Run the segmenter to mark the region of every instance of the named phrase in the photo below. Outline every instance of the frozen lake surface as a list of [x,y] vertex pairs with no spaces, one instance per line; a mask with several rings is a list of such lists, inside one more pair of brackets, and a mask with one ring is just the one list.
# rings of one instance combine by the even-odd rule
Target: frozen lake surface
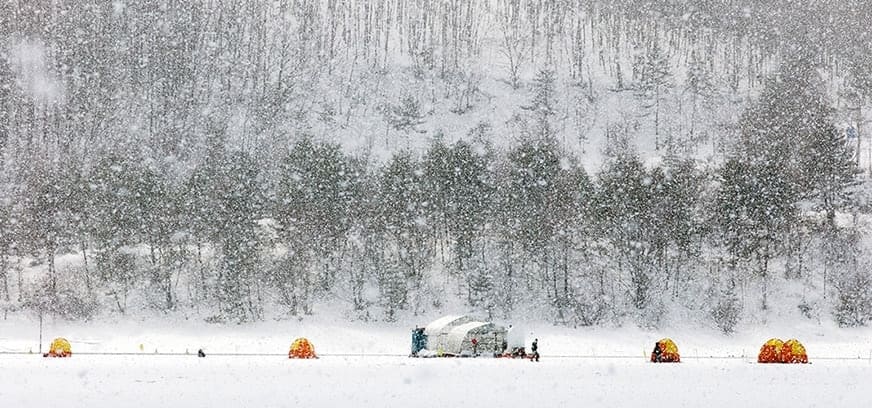
[[475,359],[412,359],[404,357],[352,357],[326,356],[316,360],[289,360],[281,356],[162,356],[144,355],[76,355],[68,359],[47,359],[34,355],[0,355],[0,399],[5,407],[358,407],[591,407],[869,407],[872,402],[872,365],[869,360],[820,360],[808,365],[760,365],[748,359],[689,358],[680,364],[651,364],[640,358],[543,358],[538,364],[523,360],[481,358]]
[[[74,357],[67,359],[40,358],[38,323],[24,319],[0,320],[0,408],[81,407],[85,408],[152,407],[324,407],[475,408],[538,407],[718,407],[741,408],[768,407],[872,407],[872,329],[841,329],[813,324],[774,324],[752,327],[730,337],[705,329],[677,328],[652,331],[635,328],[565,328],[544,324],[527,324],[527,340],[540,339],[542,362],[491,358],[433,359],[408,359],[412,323],[372,324],[323,321],[285,321],[240,325],[212,325],[190,321],[128,321],[83,323],[45,322],[42,350],[57,335],[71,341]],[[804,342],[812,365],[756,365],[756,356],[761,345],[770,337],[797,338]],[[669,336],[678,343],[683,363],[651,365],[646,358],[656,340]],[[285,356],[294,337],[309,337],[321,358],[316,360],[290,360]],[[204,348],[207,358],[196,358],[197,348]]]

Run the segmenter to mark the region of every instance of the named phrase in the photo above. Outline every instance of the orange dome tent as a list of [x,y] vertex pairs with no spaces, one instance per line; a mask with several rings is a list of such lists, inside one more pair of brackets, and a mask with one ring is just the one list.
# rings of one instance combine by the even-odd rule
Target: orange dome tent
[[781,351],[784,344],[781,340],[776,338],[772,338],[765,343],[761,348],[760,352],[758,356],[758,363],[777,363],[781,361]]
[[651,362],[680,362],[680,357],[677,345],[670,338],[665,338],[655,343],[655,347],[651,354]]
[[790,339],[784,343],[781,349],[779,358],[781,363],[808,363],[808,358],[804,347],[797,339]]
[[808,363],[808,358],[804,347],[797,339],[791,339],[786,342],[773,338],[766,342],[761,349],[758,358],[758,363]]
[[304,338],[298,338],[293,342],[289,351],[289,358],[308,359],[317,358],[313,346],[308,339]]
[[43,355],[45,357],[69,357],[72,355],[70,342],[63,338],[56,338],[51,344],[49,352]]

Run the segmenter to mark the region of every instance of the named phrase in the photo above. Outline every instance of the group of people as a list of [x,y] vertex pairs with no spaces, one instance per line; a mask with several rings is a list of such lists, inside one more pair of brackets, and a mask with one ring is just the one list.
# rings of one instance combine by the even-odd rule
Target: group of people
[[[539,362],[538,343],[537,337],[531,344],[531,354],[528,355],[524,352],[523,347],[516,349],[511,350],[511,357],[529,357],[531,361]],[[476,338],[472,338],[471,341],[473,348],[473,355],[478,355],[478,341]],[[507,349],[507,341],[503,340],[501,344],[501,350],[498,350],[498,354],[504,354]]]

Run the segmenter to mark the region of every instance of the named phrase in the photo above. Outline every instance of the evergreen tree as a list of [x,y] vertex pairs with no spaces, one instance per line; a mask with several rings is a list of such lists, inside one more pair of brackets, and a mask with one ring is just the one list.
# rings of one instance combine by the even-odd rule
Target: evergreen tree
[[[557,321],[564,324],[581,320],[585,317],[595,316],[599,313],[588,309],[602,309],[602,286],[592,293],[588,293],[594,285],[584,281],[581,274],[590,270],[590,265],[579,268],[579,263],[590,259],[590,243],[594,238],[590,236],[593,232],[592,219],[594,188],[593,184],[584,168],[572,157],[564,157],[561,163],[561,172],[554,189],[552,208],[556,234],[552,241],[554,249],[553,264],[549,291]],[[579,301],[580,296],[588,301]]]
[[22,235],[25,239],[24,245],[28,252],[43,257],[47,260],[47,289],[57,291],[58,276],[55,263],[57,252],[66,241],[69,234],[66,221],[66,200],[68,196],[68,190],[61,171],[54,164],[42,162],[29,169],[17,201],[22,203]]
[[185,215],[185,222],[180,225],[180,232],[184,233],[185,237],[194,247],[196,264],[191,278],[194,282],[191,301],[196,304],[214,297],[214,280],[212,276],[213,269],[207,251],[211,244],[218,241],[218,228],[213,217],[217,212],[218,202],[212,199],[220,195],[212,181],[218,174],[218,168],[214,163],[224,162],[223,155],[214,155],[203,164],[195,168],[181,187],[180,198],[180,213]]
[[[486,227],[492,213],[491,206],[493,202],[493,178],[489,169],[492,158],[488,146],[484,146],[484,152],[479,152],[469,143],[460,140],[451,146],[446,146],[440,139],[436,139],[428,151],[423,162],[426,193],[431,204],[434,230],[440,238],[440,243],[447,241],[451,249],[449,273],[455,273],[462,277],[466,285],[467,301],[471,306],[492,310],[495,306],[493,277],[490,270],[482,260],[486,256],[484,252]],[[441,255],[444,263],[444,258],[444,248]]]
[[653,109],[655,133],[655,149],[660,149],[660,133],[661,113],[667,97],[672,87],[672,76],[669,65],[668,57],[660,47],[658,41],[654,40],[648,47],[640,62],[641,66],[637,67],[638,73],[638,79],[635,90],[636,96],[642,99],[642,106],[647,113]]
[[411,302],[412,310],[416,313],[424,308],[422,291],[424,288],[425,274],[434,254],[433,237],[433,229],[428,220],[433,218],[431,204],[428,200],[422,177],[424,173],[420,162],[407,152],[397,152],[381,172],[379,184],[377,212],[376,216],[388,245],[388,259],[392,260],[382,272],[383,276],[379,279],[389,318],[393,318],[394,311],[410,306],[409,292],[415,297]]
[[455,187],[453,177],[456,170],[453,166],[450,147],[445,143],[441,134],[437,134],[425,154],[423,160],[423,178],[426,197],[432,208],[431,221],[435,233],[440,241],[446,241],[450,239],[448,221],[453,199],[452,191]]
[[[225,151],[219,144],[213,144],[203,165],[195,169],[186,183],[182,206],[189,218],[188,228],[197,242],[200,278],[199,286],[209,289],[218,303],[219,314],[213,318],[222,321],[226,319],[244,321],[261,318],[261,300],[260,273],[265,242],[262,238],[257,223],[265,214],[265,196],[261,188],[260,172],[252,157],[242,152]],[[202,244],[211,244],[215,254],[216,261],[214,265],[202,259]],[[204,300],[208,292],[201,295]]]
[[[7,146],[7,142],[10,136],[12,120],[11,116],[14,111],[12,106],[13,102],[13,86],[14,76],[4,51],[0,51],[0,169],[5,165],[5,159],[3,152]],[[2,12],[2,7],[0,7],[0,12]]]
[[735,158],[731,158],[723,167],[720,177],[720,185],[716,195],[713,213],[722,242],[727,248],[732,257],[732,267],[741,259],[753,259],[757,264],[755,270],[762,280],[763,300],[762,306],[764,310],[769,307],[767,302],[770,261],[781,253],[784,234],[798,221],[798,211],[796,205],[798,195],[795,187],[786,175],[786,170],[783,163],[771,161],[758,162]]
[[140,230],[145,220],[141,216],[135,197],[139,193],[136,185],[139,179],[138,169],[134,167],[134,161],[115,155],[108,155],[99,161],[92,172],[89,185],[91,202],[89,207],[93,209],[93,214],[95,225],[94,236],[100,250],[117,250],[124,246],[138,243],[141,237]]
[[419,130],[418,127],[425,123],[423,114],[419,100],[414,96],[410,94],[405,94],[397,104],[383,107],[383,114],[390,127],[407,135],[411,133],[424,133],[424,131]]
[[522,108],[531,112],[533,125],[528,129],[529,135],[532,139],[546,139],[553,138],[556,133],[556,127],[552,122],[557,113],[557,104],[555,93],[556,72],[549,69],[540,69],[537,73],[532,86],[532,97],[529,105]]
[[9,273],[11,265],[11,260],[18,252],[16,246],[17,240],[17,223],[16,216],[11,205],[5,200],[0,199],[0,284],[2,288],[2,294],[0,297],[7,302],[10,302]]
[[837,324],[842,327],[853,327],[865,325],[872,317],[872,289],[872,279],[866,271],[858,271],[856,272],[847,274],[839,279],[837,283],[838,297],[834,312]]
[[161,298],[160,307],[165,310],[173,310],[176,305],[175,286],[185,260],[187,251],[181,243],[172,239],[176,232],[181,230],[180,195],[178,189],[173,187],[163,174],[148,166],[143,166],[138,173],[133,200],[140,218],[137,234],[138,242],[147,244],[149,248],[149,258],[150,280],[156,294]]
[[852,327],[865,325],[872,317],[872,277],[869,273],[868,259],[863,257],[862,234],[857,228],[847,227],[834,230],[827,229],[822,238],[823,250],[825,258],[825,268],[832,269],[830,276],[824,275],[824,295],[828,296],[826,284],[832,281],[836,294],[833,311],[836,322],[843,327]]
[[657,261],[662,273],[668,279],[664,282],[669,286],[671,280],[673,297],[679,295],[684,288],[679,285],[691,277],[684,272],[693,268],[686,268],[686,263],[701,256],[700,239],[707,231],[704,224],[702,198],[705,180],[697,169],[693,160],[666,161],[666,166],[652,176],[653,224],[651,228],[655,231],[653,238],[658,249]]
[[512,280],[525,278],[533,285],[534,293],[540,292],[547,296],[549,305],[557,314],[556,318],[562,322],[566,321],[568,311],[572,305],[571,299],[574,292],[575,272],[570,273],[570,266],[573,262],[569,250],[575,246],[576,232],[581,214],[582,188],[587,176],[573,159],[561,152],[553,138],[527,140],[510,151],[498,185],[499,214],[496,218],[500,240],[512,250],[504,254],[507,262],[516,262],[526,276],[502,276],[503,286],[509,290],[501,296],[512,298]]
[[735,282],[730,282],[715,298],[717,303],[714,306],[711,313],[716,324],[724,334],[732,334],[741,317],[742,307],[740,300],[737,295]]
[[820,133],[815,133],[804,147],[802,169],[802,176],[807,187],[806,196],[814,202],[817,209],[824,212],[827,226],[831,229],[836,229],[835,219],[836,211],[843,209],[851,203],[852,187],[858,183],[857,176],[859,172],[852,156],[852,148],[847,145],[843,134],[831,124],[821,126]]
[[555,218],[551,210],[554,202],[552,195],[561,171],[561,155],[553,139],[544,139],[525,142],[513,149],[508,155],[500,200],[501,221],[503,232],[507,238],[519,244],[526,251],[535,252],[544,248],[555,234]]
[[89,212],[84,214],[95,242],[96,264],[99,279],[113,288],[111,293],[120,312],[124,312],[127,307],[126,300],[137,279],[135,258],[130,252],[124,252],[123,248],[141,243],[148,216],[136,200],[144,198],[139,188],[141,177],[138,161],[119,155],[107,155],[100,160],[92,171],[88,183],[88,201],[85,205]]
[[490,212],[490,206],[492,199],[492,179],[489,169],[490,155],[477,153],[469,143],[460,141],[449,147],[437,140],[431,146],[424,159],[424,178],[427,191],[427,196],[433,210],[431,214],[435,217],[434,227],[440,224],[454,244],[454,254],[459,262],[458,269],[463,269],[463,264],[473,256],[473,243],[482,233]]
[[[218,241],[221,225],[214,215],[221,213],[220,200],[224,193],[216,182],[222,177],[222,165],[229,161],[225,147],[227,143],[225,130],[216,120],[208,123],[205,137],[206,139],[205,154],[200,163],[193,169],[183,185],[181,196],[183,214],[187,214],[188,220],[185,229],[192,237],[197,247],[198,262],[201,266],[205,263],[202,257],[202,248],[204,244]],[[200,286],[206,286],[206,282],[202,281]]]
[[704,60],[701,56],[699,50],[692,50],[688,63],[687,72],[685,81],[684,92],[690,94],[691,111],[689,121],[690,126],[689,131],[691,140],[695,140],[698,138],[697,131],[698,126],[697,122],[706,117],[700,114],[700,109],[710,109],[714,103],[717,93],[714,75],[711,69],[711,61]]
[[639,158],[633,155],[621,155],[606,164],[600,175],[596,199],[596,219],[598,227],[610,246],[610,258],[617,262],[617,268],[622,280],[624,272],[629,274],[629,298],[636,309],[643,310],[647,308],[651,299],[651,292],[655,277],[652,275],[653,255],[656,233],[652,228],[651,208],[652,202],[651,180]]
[[321,291],[329,291],[334,282],[342,251],[353,223],[359,199],[359,182],[360,172],[342,152],[338,145],[315,143],[307,138],[296,143],[284,161],[276,195],[278,204],[274,210],[275,218],[281,227],[282,238],[292,250],[312,262],[318,262],[317,268]]
[[761,162],[774,162],[784,167],[784,176],[804,192],[810,188],[812,182],[807,176],[813,169],[804,169],[810,162],[805,158],[814,153],[811,147],[819,143],[814,140],[822,137],[826,138],[832,126],[831,119],[832,111],[822,90],[820,78],[813,63],[813,56],[801,54],[789,56],[776,75],[768,80],[758,100],[747,108],[740,120],[741,138],[738,153],[750,160]]
[[215,191],[221,191],[221,196],[211,197],[216,206],[217,213],[211,214],[218,226],[216,248],[220,256],[220,265],[218,269],[217,290],[220,309],[224,317],[239,321],[255,320],[261,317],[260,273],[264,243],[258,231],[257,221],[263,217],[264,194],[260,189],[259,171],[252,157],[242,152],[232,152],[227,155],[227,161],[219,164],[221,170],[211,182]]
[[[800,230],[797,206],[801,199],[809,199],[816,208],[824,213],[827,229],[835,231],[835,213],[848,203],[856,172],[850,153],[841,136],[832,123],[832,111],[821,85],[812,54],[799,50],[787,56],[778,74],[767,82],[759,100],[747,109],[741,120],[742,138],[737,154],[741,156],[742,168],[731,182],[726,178],[723,188],[729,189],[736,183],[744,184],[747,191],[735,199],[721,197],[722,203],[739,207],[746,216],[747,231],[753,238],[748,240],[759,263],[758,270],[763,278],[764,292],[767,284],[767,264],[781,249],[788,248],[791,256],[795,255],[790,247],[778,243],[796,241],[783,234],[795,234]],[[739,169],[736,165],[727,174]]]

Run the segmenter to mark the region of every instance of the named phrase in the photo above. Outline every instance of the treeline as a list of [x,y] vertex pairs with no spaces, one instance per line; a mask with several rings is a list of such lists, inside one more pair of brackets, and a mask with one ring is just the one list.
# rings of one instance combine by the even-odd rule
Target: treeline
[[[590,325],[631,320],[655,327],[676,305],[708,318],[729,333],[746,313],[754,317],[788,301],[812,319],[831,314],[842,325],[862,325],[872,316],[868,259],[862,255],[866,237],[856,220],[864,209],[852,195],[858,183],[853,151],[833,122],[833,113],[817,70],[806,57],[787,61],[740,120],[741,135],[724,164],[710,169],[690,159],[667,155],[660,164],[644,163],[620,134],[613,136],[607,160],[593,174],[556,140],[553,72],[541,71],[532,85],[528,104],[518,116],[519,141],[503,147],[489,144],[491,127],[482,122],[453,144],[437,136],[425,152],[398,151],[385,163],[345,152],[340,146],[305,136],[275,154],[282,159],[267,163],[244,150],[229,148],[227,124],[211,123],[203,160],[191,168],[176,168],[123,144],[82,162],[69,155],[53,161],[35,157],[5,183],[0,209],[0,276],[7,305],[49,312],[71,318],[91,317],[102,307],[125,313],[130,307],[191,311],[215,321],[256,321],[278,305],[290,315],[315,313],[318,306],[341,305],[353,318],[394,320],[400,313],[418,313],[462,301],[465,307],[490,315],[536,317],[567,325]],[[36,282],[22,282],[23,258],[41,261]],[[770,298],[784,284],[802,286],[803,299]],[[18,272],[18,300],[9,300],[16,268]],[[62,254],[68,254],[62,268],[55,262]]]

